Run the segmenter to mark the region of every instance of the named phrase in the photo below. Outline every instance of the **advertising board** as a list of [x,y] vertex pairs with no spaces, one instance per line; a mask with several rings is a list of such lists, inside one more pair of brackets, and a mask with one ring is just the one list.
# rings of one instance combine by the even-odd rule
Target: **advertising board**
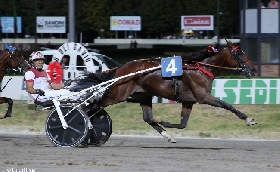
[[[0,20],[2,28],[2,33],[14,33],[14,17],[12,16],[10,17],[0,17],[1,21]],[[21,17],[17,17],[17,33],[22,33],[22,22]]]
[[211,94],[216,97],[230,104],[280,104],[280,79],[215,79],[212,85],[212,89]]
[[141,29],[141,17],[139,16],[111,16],[110,19],[110,30],[119,31],[117,30],[128,31],[140,31]]
[[[1,93],[1,97],[6,97],[10,98],[14,100],[26,100],[28,99],[28,95],[26,91],[26,85],[24,81],[24,77],[22,76],[4,76],[3,81],[2,79],[1,87],[2,91]],[[3,89],[3,88],[6,84],[6,87]],[[10,79],[11,78],[13,79]]]
[[36,18],[36,27],[37,33],[66,33],[66,18],[63,16],[53,17],[55,16],[50,17],[44,16],[39,16],[37,17]]
[[193,16],[181,16],[181,30],[213,30],[214,28],[214,22],[213,15],[195,15]]

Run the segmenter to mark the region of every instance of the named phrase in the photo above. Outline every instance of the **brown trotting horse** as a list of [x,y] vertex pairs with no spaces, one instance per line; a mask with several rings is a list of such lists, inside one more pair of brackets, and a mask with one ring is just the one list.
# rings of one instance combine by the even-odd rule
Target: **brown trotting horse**
[[[15,48],[10,53],[8,49],[6,49],[0,50],[0,82],[2,82],[2,80],[6,73],[8,68],[19,69],[20,69],[21,73],[25,73],[28,70],[29,66],[27,62],[20,52]],[[4,114],[4,118],[9,117],[11,117],[12,112],[12,108],[13,102],[11,98],[4,97],[0,97],[0,104],[7,103],[8,103],[8,109],[5,115]],[[8,83],[1,83],[4,85],[3,89],[0,90],[2,93],[2,90],[6,87]]]
[[[221,70],[239,70],[243,75],[250,76],[254,76],[256,72],[254,65],[250,62],[248,58],[239,46],[233,44],[232,42],[228,41],[228,46],[218,49],[207,48],[202,52],[210,52],[207,58],[192,62],[192,60],[183,60],[182,67],[184,69],[181,76],[175,81],[171,79],[162,78],[162,72],[160,68],[155,70],[136,74],[119,80],[109,87],[100,100],[97,100],[93,103],[103,107],[115,104],[126,100],[130,96],[139,102],[143,112],[143,119],[169,141],[174,143],[177,141],[163,129],[160,125],[164,127],[182,129],[186,127],[193,105],[197,103],[210,105],[228,110],[237,115],[240,119],[245,120],[247,125],[253,125],[257,123],[253,119],[248,117],[244,114],[236,109],[231,105],[211,95],[212,83]],[[174,124],[164,121],[159,117],[154,118],[152,112],[152,96],[158,96],[169,99],[174,99],[182,104],[181,119],[180,124]],[[107,74],[112,73],[114,79],[125,75],[154,67],[160,66],[161,64],[159,60],[151,59],[143,59],[129,62],[114,70],[109,71],[103,75],[103,77]],[[91,77],[88,74],[88,79]]]

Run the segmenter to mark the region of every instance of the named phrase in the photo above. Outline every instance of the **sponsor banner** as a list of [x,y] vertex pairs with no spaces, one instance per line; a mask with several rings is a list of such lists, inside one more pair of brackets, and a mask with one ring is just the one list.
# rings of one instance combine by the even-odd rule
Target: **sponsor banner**
[[181,16],[181,30],[213,30],[214,28],[214,22],[213,15],[195,15],[193,16]]
[[[2,29],[2,33],[14,33],[14,17],[0,17]],[[17,17],[17,33],[22,33],[22,22],[21,17]]]
[[280,79],[217,79],[215,80],[214,80],[211,94],[216,97],[230,104],[280,104]]
[[110,19],[110,30],[115,30],[115,31],[119,30],[128,31],[140,31],[141,29],[141,17],[139,16],[111,16]]
[[[10,98],[14,100],[26,100],[28,99],[28,95],[26,91],[26,86],[24,81],[24,77],[22,76],[4,76],[4,77],[1,84],[1,88],[3,90],[1,93],[1,97],[6,97]],[[2,88],[5,86],[6,84],[6,86],[4,89]],[[12,78],[11,80],[9,79]],[[8,85],[7,83],[8,81]]]
[[54,17],[38,16],[36,19],[36,27],[37,33],[66,33],[66,20],[64,16],[58,17]]

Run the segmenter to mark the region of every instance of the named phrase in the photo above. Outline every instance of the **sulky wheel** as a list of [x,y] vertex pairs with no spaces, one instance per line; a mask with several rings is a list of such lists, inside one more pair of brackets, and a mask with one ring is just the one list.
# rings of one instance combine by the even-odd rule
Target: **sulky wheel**
[[88,131],[87,121],[87,117],[85,116],[84,112],[79,109],[74,109],[71,113],[66,116],[67,112],[71,111],[73,107],[72,105],[61,105],[60,107],[63,115],[67,124],[68,124],[68,128],[65,129],[63,128],[57,112],[55,108],[52,110],[47,118],[46,123],[46,133],[49,138],[53,144],[57,146],[68,147],[73,147],[79,145],[81,141],[83,141]]
[[99,110],[94,109],[96,110],[91,110],[87,112],[88,115],[90,119],[90,121],[93,127],[91,128],[93,129],[89,129],[87,135],[82,143],[82,144],[87,145],[94,145],[99,146],[106,143],[112,133],[112,121],[110,117],[106,111],[102,109],[97,109]]

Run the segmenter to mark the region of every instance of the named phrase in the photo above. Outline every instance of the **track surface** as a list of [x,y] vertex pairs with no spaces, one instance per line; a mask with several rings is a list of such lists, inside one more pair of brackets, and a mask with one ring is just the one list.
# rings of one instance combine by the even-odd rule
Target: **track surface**
[[98,147],[85,147],[68,148],[54,147],[45,135],[30,135],[0,134],[0,172],[7,172],[13,170],[21,170],[21,172],[27,172],[32,170],[38,172],[55,172],[64,171],[71,172],[86,171],[139,172],[137,171],[161,172],[212,171],[219,172],[230,171],[234,172],[239,171],[245,172],[270,171],[280,171],[280,141],[246,140],[212,139],[177,138],[178,143],[174,144],[169,143],[161,137],[129,136],[112,136],[105,145]]

